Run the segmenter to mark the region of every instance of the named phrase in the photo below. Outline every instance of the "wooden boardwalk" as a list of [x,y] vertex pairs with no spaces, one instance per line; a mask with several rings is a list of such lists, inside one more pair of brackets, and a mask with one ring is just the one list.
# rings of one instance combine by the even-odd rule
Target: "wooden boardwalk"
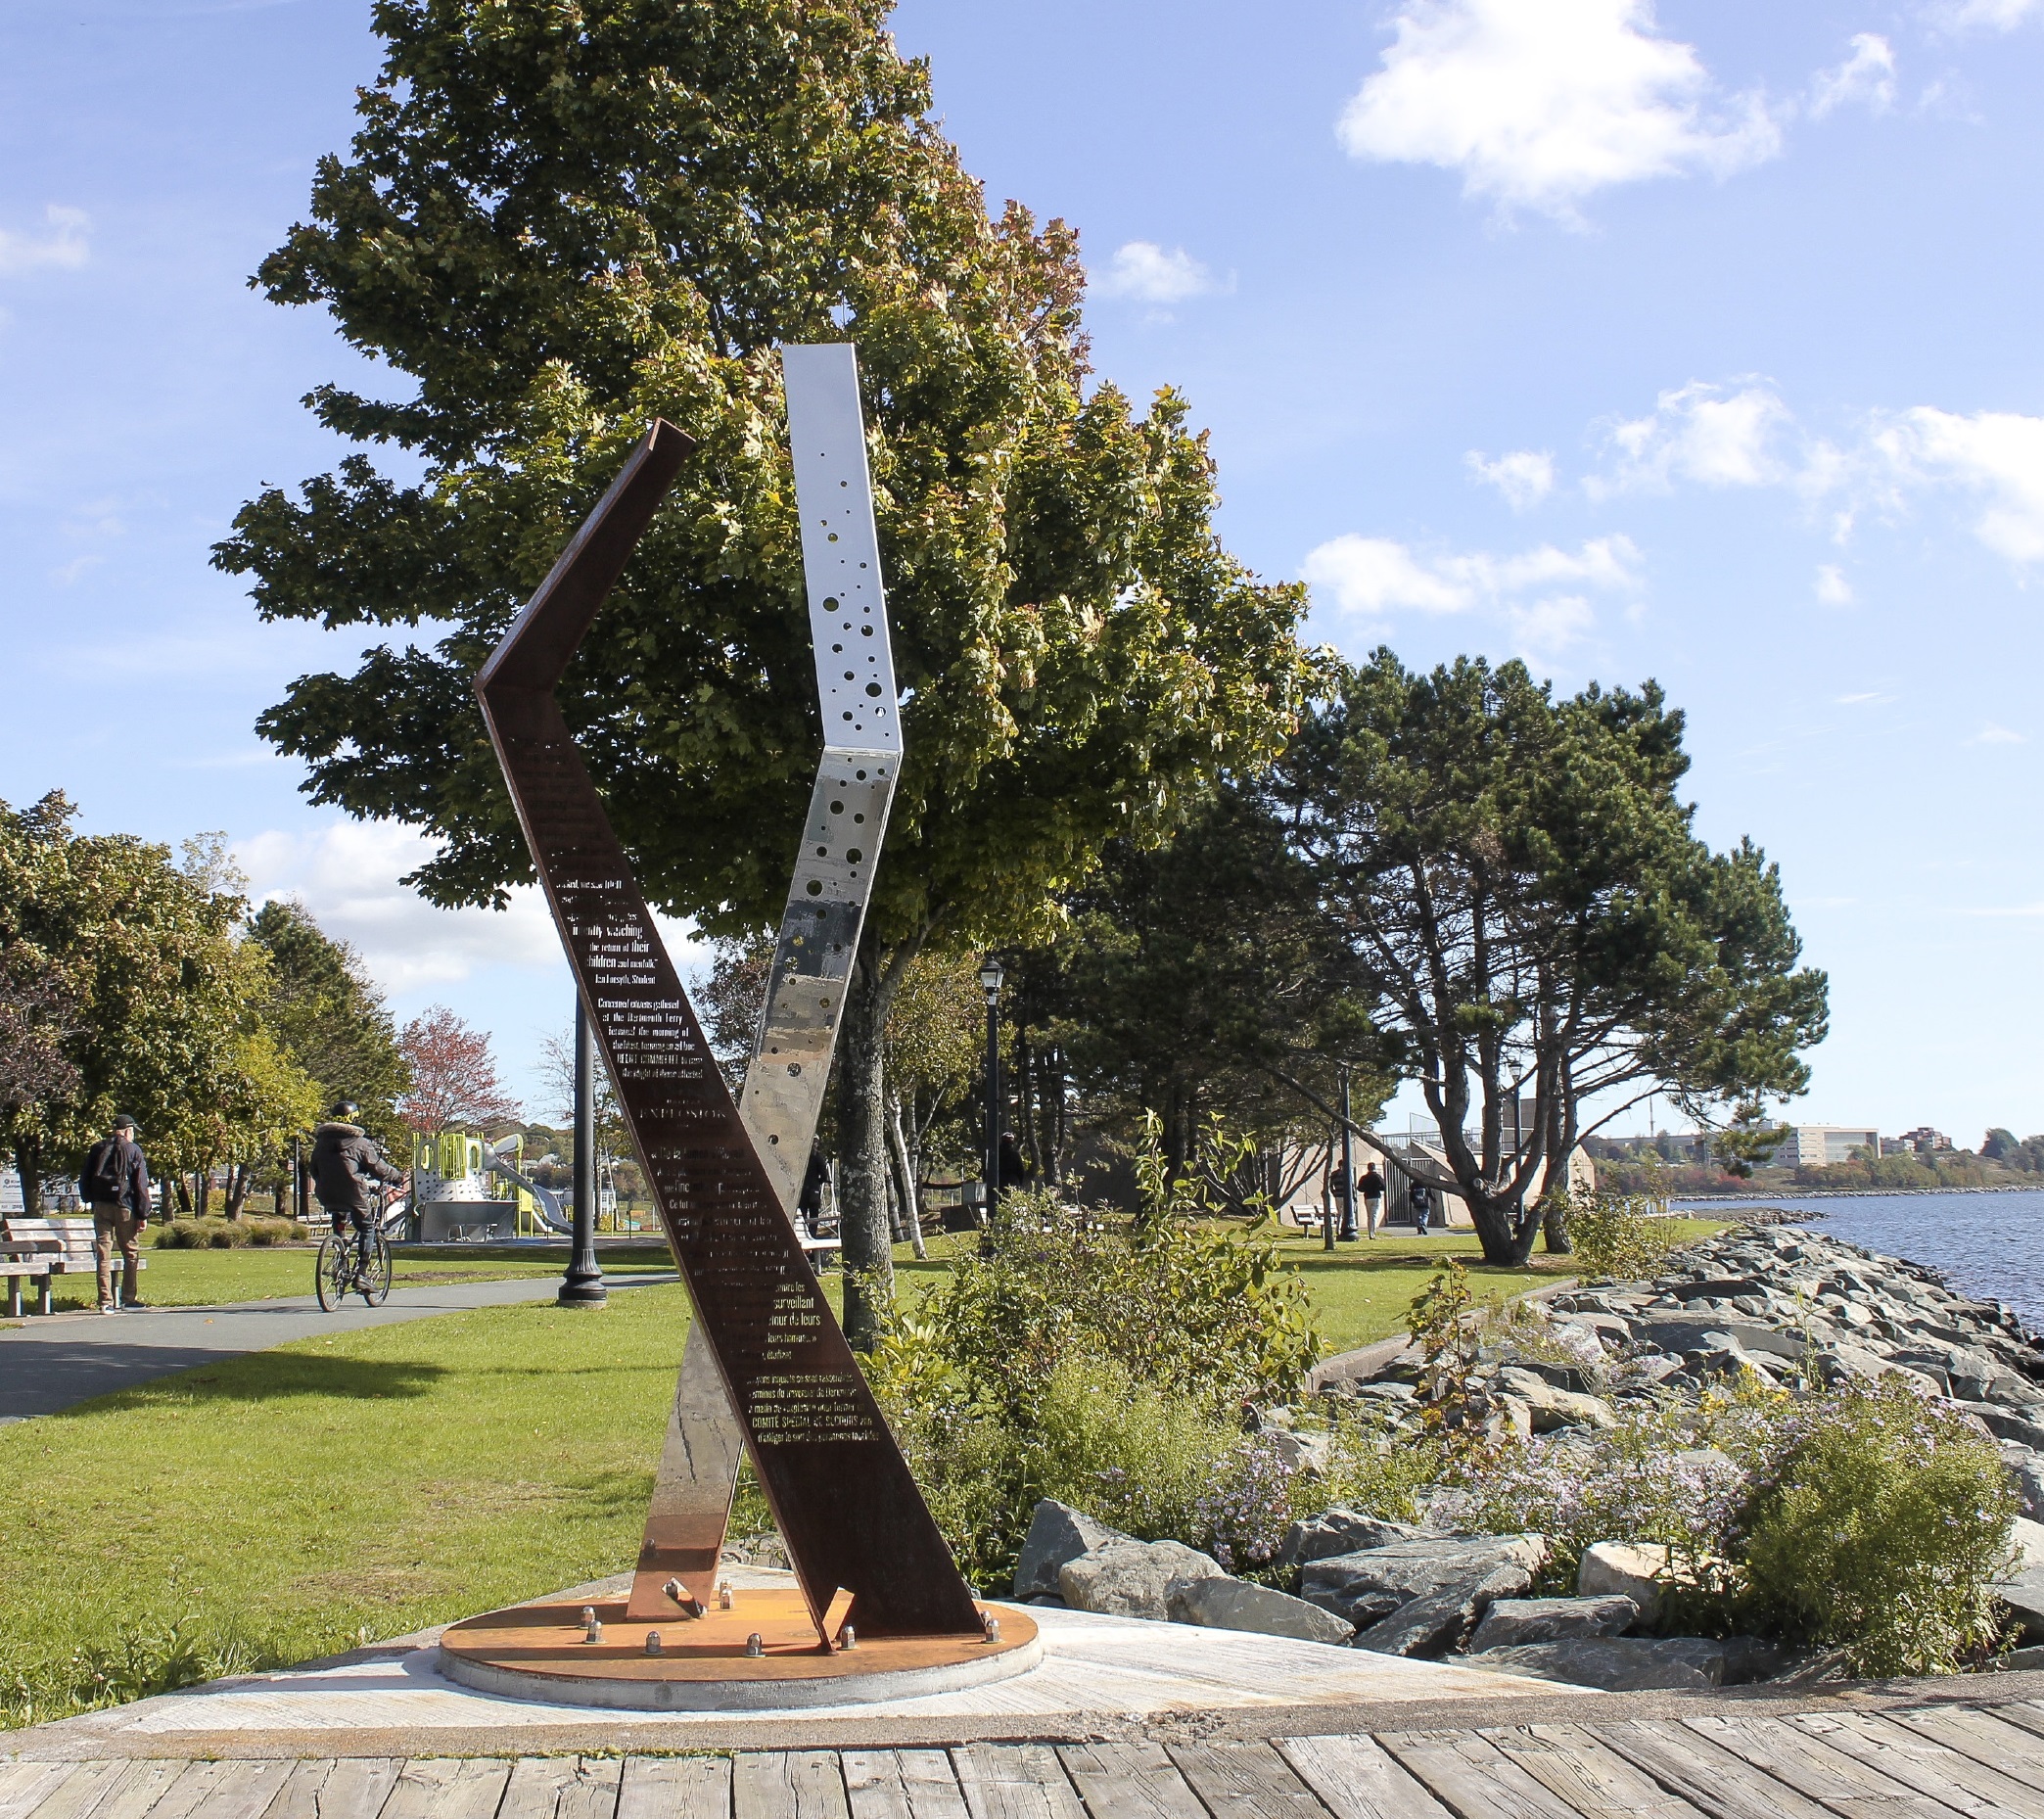
[[1281,1738],[1270,1743],[979,1744],[945,1749],[855,1749],[669,1755],[188,1760],[0,1761],[0,1819],[2044,1819],[2044,1701],[1790,1713],[1730,1708],[1688,1717]]

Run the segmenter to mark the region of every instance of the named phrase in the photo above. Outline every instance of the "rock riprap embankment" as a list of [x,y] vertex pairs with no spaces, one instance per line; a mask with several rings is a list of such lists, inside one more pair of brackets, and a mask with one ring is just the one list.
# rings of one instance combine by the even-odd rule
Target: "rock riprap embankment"
[[[2030,1517],[2044,1516],[2044,1353],[2010,1310],[1956,1294],[1936,1273],[1791,1227],[1741,1228],[1683,1252],[1652,1282],[1587,1283],[1549,1297],[1543,1320],[1480,1327],[1446,1406],[1429,1402],[1426,1361],[1416,1348],[1375,1347],[1363,1373],[1331,1372],[1320,1397],[1337,1399],[1389,1449],[1430,1427],[1477,1427],[1494,1438],[1605,1430],[1636,1410],[1750,1374],[1783,1387],[1898,1374],[1970,1413],[1996,1441]],[[1532,1596],[1555,1587],[1549,1543],[1540,1536],[1457,1533],[1458,1498],[1445,1493],[1418,1525],[1337,1508],[1293,1524],[1271,1567],[1285,1589],[1233,1577],[1214,1559],[1175,1542],[1139,1542],[1054,1501],[1039,1505],[1016,1576],[1018,1597],[1052,1595],[1076,1609],[1253,1630],[1614,1689],[1704,1687],[1768,1678],[1788,1664],[1783,1651],[1762,1641],[1653,1635],[1671,1569],[1666,1551],[1618,1534],[1584,1550],[1571,1597]],[[2028,1642],[2044,1641],[2044,1529],[2020,1523],[2025,1565],[2002,1591]],[[1260,1411],[1257,1424],[1271,1439],[1290,1438],[1293,1467],[1312,1471],[1327,1441],[1311,1407]]]

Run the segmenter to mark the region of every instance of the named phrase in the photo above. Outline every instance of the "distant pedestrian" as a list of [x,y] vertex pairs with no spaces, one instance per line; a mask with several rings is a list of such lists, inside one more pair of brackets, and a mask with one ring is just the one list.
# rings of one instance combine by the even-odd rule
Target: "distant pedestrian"
[[1337,1160],[1330,1171],[1328,1182],[1328,1219],[1343,1239],[1355,1237],[1354,1217],[1354,1203],[1349,1168]]
[[1003,1131],[1000,1136],[998,1154],[999,1190],[1027,1187],[1034,1173],[1020,1150],[1018,1140],[1013,1132]]
[[1375,1164],[1371,1163],[1366,1169],[1359,1183],[1365,1204],[1368,1228],[1373,1236],[1381,1216],[1385,1192],[1385,1181]]
[[830,1184],[830,1169],[819,1148],[813,1146],[799,1195],[798,1209],[808,1235],[813,1237],[820,1236],[820,1223],[823,1217],[825,1190]]
[[[80,1177],[80,1197],[92,1207],[99,1313],[110,1316],[123,1308],[143,1308],[139,1295],[139,1235],[146,1225],[153,1202],[145,1158],[135,1141],[135,1121],[124,1113],[113,1121],[110,1136],[89,1150]],[[117,1244],[122,1261],[123,1286],[116,1301],[113,1283],[113,1254]]]
[[366,1234],[383,1219],[384,1197],[380,1186],[403,1182],[403,1172],[390,1165],[381,1148],[354,1120],[360,1113],[354,1101],[344,1099],[334,1104],[328,1121],[316,1126],[310,1163],[315,1194],[330,1219],[336,1239],[345,1237],[350,1221],[356,1234]]
[[1431,1193],[1427,1187],[1416,1180],[1411,1187],[1409,1202],[1417,1236],[1426,1237],[1431,1212]]

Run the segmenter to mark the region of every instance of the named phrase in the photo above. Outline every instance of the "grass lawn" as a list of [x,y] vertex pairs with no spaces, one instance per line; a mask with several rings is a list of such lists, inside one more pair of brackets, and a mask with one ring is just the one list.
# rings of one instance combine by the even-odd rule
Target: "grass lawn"
[[[163,1306],[214,1305],[312,1293],[315,1248],[310,1245],[229,1249],[156,1249],[145,1243],[141,1290],[144,1301]],[[477,1245],[399,1247],[395,1259],[394,1282],[396,1286],[559,1275],[567,1264],[567,1247],[514,1249]],[[607,1272],[630,1273],[673,1267],[665,1244],[600,1247],[599,1260]],[[53,1299],[58,1310],[92,1306],[96,1298],[96,1281],[89,1273],[52,1278]]]
[[[599,1315],[541,1303],[478,1310],[378,1329],[321,1337],[190,1372],[0,1430],[0,1724],[63,1714],[87,1676],[77,1652],[135,1653],[143,1685],[172,1623],[200,1645],[205,1672],[303,1659],[618,1571],[633,1557],[689,1314],[679,1285],[654,1285],[619,1296]],[[1282,1242],[1308,1282],[1327,1350],[1343,1350],[1402,1329],[1408,1303],[1446,1257],[1475,1258],[1470,1236],[1346,1244],[1330,1259],[1310,1236]],[[302,1291],[311,1275],[308,1252],[153,1252],[147,1291],[163,1302]],[[561,1259],[493,1258],[466,1248],[405,1257],[414,1280],[558,1271]],[[1537,1257],[1526,1272],[1470,1268],[1479,1293],[1501,1296],[1570,1272],[1568,1260]],[[934,1241],[929,1263],[899,1255],[903,1288],[933,1281],[966,1237]],[[640,1247],[604,1256],[605,1269],[664,1265],[665,1250]]]
[[538,1304],[482,1310],[300,1343],[196,1370],[0,1431],[0,1709],[23,1721],[22,1691],[35,1691],[42,1716],[61,1708],[72,1651],[159,1635],[180,1617],[209,1655],[255,1663],[298,1660],[617,1570],[634,1555],[688,1316],[684,1292],[675,1284],[622,1294],[601,1314]]

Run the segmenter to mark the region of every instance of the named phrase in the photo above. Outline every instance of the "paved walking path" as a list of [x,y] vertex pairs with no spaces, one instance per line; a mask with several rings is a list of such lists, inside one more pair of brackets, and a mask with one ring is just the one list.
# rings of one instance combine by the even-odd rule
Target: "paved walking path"
[[[559,1288],[559,1277],[544,1277],[394,1288],[384,1305],[372,1309],[355,1300],[344,1311],[321,1313],[312,1295],[206,1307],[173,1307],[132,1312],[109,1318],[90,1311],[30,1318],[23,1327],[0,1331],[0,1423],[53,1414],[75,1403],[167,1375],[304,1338],[403,1323],[468,1309],[551,1299]],[[609,1278],[611,1289],[675,1281],[671,1271]]]

